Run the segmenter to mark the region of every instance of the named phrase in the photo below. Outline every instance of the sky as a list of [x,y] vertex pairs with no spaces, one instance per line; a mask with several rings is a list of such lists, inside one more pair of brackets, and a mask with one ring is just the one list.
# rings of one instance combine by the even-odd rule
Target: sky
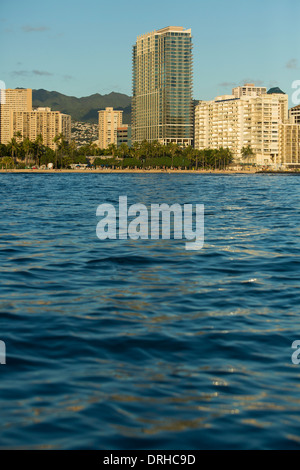
[[77,97],[88,96],[95,93],[107,94],[113,91],[132,95],[132,47],[138,35],[167,26],[181,26],[192,29],[194,69],[194,99],[208,100],[222,94],[231,94],[232,87],[248,82],[267,87],[278,86],[291,97],[293,92],[292,83],[300,78],[300,4],[299,0],[254,0],[250,1],[242,0],[152,0],[145,2],[138,0],[84,0],[43,0],[0,0],[0,80],[4,81],[7,88],[22,87],[55,91]]

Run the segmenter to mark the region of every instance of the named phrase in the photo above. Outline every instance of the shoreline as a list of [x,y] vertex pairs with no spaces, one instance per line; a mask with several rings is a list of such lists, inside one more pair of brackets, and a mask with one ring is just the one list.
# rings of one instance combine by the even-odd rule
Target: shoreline
[[60,174],[64,173],[73,174],[140,174],[194,174],[219,175],[226,175],[245,174],[249,175],[260,174],[280,174],[287,175],[296,174],[300,175],[300,171],[264,171],[242,170],[178,170],[150,169],[152,170],[136,169],[90,169],[41,169],[0,169],[0,173],[17,173],[40,174]]
[[132,173],[143,174],[148,173],[171,174],[196,174],[200,173],[207,174],[229,174],[242,173],[253,174],[256,173],[252,171],[240,170],[213,170],[173,170],[153,169],[149,170],[139,169],[95,169],[75,169],[77,170],[69,169],[56,169],[52,170],[44,169],[39,170],[39,169],[34,170],[32,169],[0,169],[0,173],[17,173],[54,174],[66,173],[75,174],[96,174],[128,173]]

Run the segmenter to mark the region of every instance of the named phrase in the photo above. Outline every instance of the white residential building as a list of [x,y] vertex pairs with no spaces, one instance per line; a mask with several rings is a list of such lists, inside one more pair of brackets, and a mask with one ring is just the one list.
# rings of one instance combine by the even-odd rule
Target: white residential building
[[[217,97],[211,101],[201,101],[195,108],[195,149],[202,149],[208,148],[217,149],[221,147],[229,148],[232,152],[236,162],[254,163],[258,165],[278,167],[286,164],[297,163],[293,160],[299,160],[298,154],[287,162],[285,155],[285,143],[289,143],[292,134],[294,139],[298,136],[298,130],[289,128],[288,111],[288,96],[278,89],[271,93],[266,93],[264,88],[248,84],[243,87],[234,88],[232,95],[225,95]],[[243,161],[242,148],[249,146],[253,151],[255,157],[251,160]],[[244,94],[245,90],[249,94]],[[284,123],[285,127],[281,127]]]

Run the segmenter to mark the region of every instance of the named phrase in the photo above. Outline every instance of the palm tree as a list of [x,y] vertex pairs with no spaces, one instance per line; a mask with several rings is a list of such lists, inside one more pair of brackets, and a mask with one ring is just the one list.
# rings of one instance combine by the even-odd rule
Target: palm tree
[[0,144],[0,157],[6,156],[7,154],[7,148],[5,144]]
[[206,149],[206,161],[209,169],[212,169],[215,159],[215,150],[213,149]]
[[135,141],[136,142],[133,142],[131,149],[132,156],[138,160],[139,160],[141,155],[140,152],[140,147],[141,147],[139,142]]
[[34,144],[36,148],[36,163],[39,167],[40,151],[40,150],[43,144],[43,138],[41,134],[40,135],[39,133],[34,142]]
[[128,156],[129,152],[129,148],[127,144],[126,143],[122,143],[118,148],[118,155],[122,158],[126,158],[124,157]]
[[53,142],[55,145],[55,167],[57,170],[57,162],[58,160],[57,155],[58,143],[60,140],[60,139],[59,135],[57,135],[53,138]]
[[27,166],[28,162],[28,158],[29,152],[32,146],[32,145],[31,141],[27,138],[25,138],[22,143],[22,146],[25,153],[25,166]]
[[202,160],[202,167],[204,170],[205,166],[205,150],[203,150],[205,149],[201,150],[200,149],[199,154]]
[[167,144],[167,151],[171,157],[172,161],[172,167],[173,169],[174,161],[174,156],[176,156],[180,151],[180,149],[177,144],[171,142]]
[[117,150],[117,148],[115,144],[113,143],[112,143],[108,145],[107,149],[113,157],[113,159]]
[[20,141],[22,139],[22,135],[21,131],[17,131],[14,133],[14,137],[18,140]]
[[90,142],[90,151],[93,156],[95,156],[97,153],[98,147],[96,143],[94,142]]
[[247,147],[243,147],[241,150],[242,158],[247,160],[247,163],[249,163],[249,158],[255,157],[255,153],[254,152],[250,146],[249,144]]
[[192,153],[195,158],[195,160],[196,172],[198,169],[198,160],[200,153],[200,152],[194,149],[193,149]]
[[147,140],[143,140],[141,143],[140,148],[140,154],[143,159],[147,160],[147,158],[151,155],[151,151],[149,142]]
[[56,154],[55,165],[57,169],[58,167],[58,162],[57,153],[58,149],[60,151],[61,163],[61,168],[62,166],[62,151],[65,147],[66,141],[65,143],[64,137],[65,136],[61,133],[54,137],[53,141],[55,144],[55,150]]
[[17,153],[19,146],[17,142],[16,138],[12,138],[10,142],[7,144],[7,148],[8,150],[11,154],[12,158],[14,162],[15,163],[16,163],[15,154]]
[[232,151],[228,148],[227,149],[226,147],[225,152],[224,169],[230,164],[232,163],[234,159]]
[[162,144],[158,141],[156,140],[152,142],[152,156],[154,157],[158,157],[162,156],[163,148]]
[[74,163],[74,152],[75,152],[77,148],[76,146],[76,142],[73,140],[72,140],[69,145],[69,148],[70,150],[72,163]]
[[14,161],[11,157],[5,156],[7,157],[3,157],[1,161],[2,165],[2,169],[3,168],[3,164],[7,165],[6,166],[6,171],[8,166],[8,165],[12,166],[14,165]]
[[186,158],[188,162],[188,165],[184,165],[190,167],[192,164],[194,155],[194,151],[193,147],[189,145],[190,146],[185,147],[182,152],[183,154],[184,159],[184,163],[186,163],[186,159],[185,161]]

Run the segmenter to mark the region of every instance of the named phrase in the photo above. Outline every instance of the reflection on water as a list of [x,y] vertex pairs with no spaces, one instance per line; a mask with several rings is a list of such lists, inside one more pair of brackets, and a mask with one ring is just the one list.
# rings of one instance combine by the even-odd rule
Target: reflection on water
[[[7,366],[1,366],[1,447],[115,449],[299,448],[300,368],[291,363],[291,343],[299,337],[299,190],[300,178],[290,176],[138,175],[27,175],[0,174],[0,186],[2,210],[0,248],[2,289],[0,295],[1,327],[0,339],[7,343]],[[186,251],[183,240],[99,241],[96,236],[96,207],[105,202],[117,204],[120,195],[128,195],[128,203],[205,204],[205,246],[200,252]]]

